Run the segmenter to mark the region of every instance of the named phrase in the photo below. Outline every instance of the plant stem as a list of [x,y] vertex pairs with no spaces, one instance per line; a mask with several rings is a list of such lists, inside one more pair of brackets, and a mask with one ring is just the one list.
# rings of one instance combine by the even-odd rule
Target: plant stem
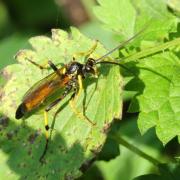
[[131,151],[135,153],[143,158],[147,160],[156,166],[161,163],[161,162],[149,155],[139,149],[133,145],[128,142],[124,139],[118,134],[119,135],[111,135],[110,137],[116,141],[117,143],[122,145]]
[[170,41],[163,44],[157,45],[158,46],[148,48],[141,51],[133,54],[129,56],[122,59],[121,62],[128,62],[132,61],[137,62],[142,58],[146,57],[153,54],[157,53],[161,51],[163,51],[170,48],[175,46],[180,45],[180,38],[176,38],[175,40]]

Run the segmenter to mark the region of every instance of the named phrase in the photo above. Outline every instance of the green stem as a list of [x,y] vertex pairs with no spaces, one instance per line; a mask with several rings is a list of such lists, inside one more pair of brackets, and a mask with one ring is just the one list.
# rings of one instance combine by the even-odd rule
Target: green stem
[[156,166],[161,163],[162,162],[160,162],[156,159],[147,154],[136,147],[128,142],[126,140],[119,136],[119,134],[117,135],[111,135],[110,137],[116,141],[117,143],[122,145],[131,151],[135,153],[141,157],[147,160]]
[[128,62],[132,61],[137,62],[142,58],[146,57],[153,54],[157,53],[161,51],[163,51],[170,48],[175,46],[180,45],[180,38],[177,38],[169,42],[163,43],[165,44],[158,45],[154,47],[148,48],[141,51],[133,54],[121,60],[121,62]]

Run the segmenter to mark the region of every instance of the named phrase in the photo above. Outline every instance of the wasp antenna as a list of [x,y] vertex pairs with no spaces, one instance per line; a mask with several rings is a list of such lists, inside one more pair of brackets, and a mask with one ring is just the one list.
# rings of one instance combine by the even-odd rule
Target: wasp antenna
[[101,60],[109,55],[115,51],[123,47],[138,36],[147,28],[147,24],[146,26],[143,27],[145,28],[143,28],[133,36],[131,37],[127,40],[123,42],[116,47],[114,48],[104,55],[97,59],[96,60],[95,64],[101,63],[100,62]]
[[102,64],[110,64],[117,65],[121,67],[129,72],[135,76],[136,76],[136,74],[124,65],[117,62],[105,61],[99,62]]

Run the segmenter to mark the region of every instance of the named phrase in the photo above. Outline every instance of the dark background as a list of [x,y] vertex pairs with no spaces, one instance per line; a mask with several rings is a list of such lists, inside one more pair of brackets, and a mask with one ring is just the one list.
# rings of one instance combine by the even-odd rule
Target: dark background
[[13,57],[19,49],[23,49],[28,47],[28,39],[33,36],[40,35],[50,36],[52,28],[59,28],[63,29],[68,30],[70,26],[75,26],[84,29],[85,33],[90,34],[93,38],[93,34],[95,34],[99,37],[97,32],[92,32],[91,29],[100,29],[95,27],[95,19],[92,13],[92,6],[96,4],[95,0],[89,0],[85,1],[77,0],[45,0],[30,0],[2,0],[0,3],[0,68],[2,68],[9,64],[16,63]]

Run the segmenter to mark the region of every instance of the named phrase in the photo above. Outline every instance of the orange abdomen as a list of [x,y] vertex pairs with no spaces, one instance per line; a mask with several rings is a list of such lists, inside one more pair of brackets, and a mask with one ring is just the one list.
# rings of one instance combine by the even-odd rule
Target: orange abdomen
[[25,99],[24,103],[26,107],[27,111],[31,111],[33,109],[37,107],[50,95],[54,92],[54,88],[53,88],[50,86],[44,85],[39,88],[40,89],[35,90],[29,98]]
[[64,80],[57,79],[59,78],[52,80],[54,81],[47,82],[41,85],[37,88],[32,91],[28,96],[24,98],[23,102],[21,103],[17,109],[15,117],[17,118],[15,119],[19,119],[21,118],[27,113],[38,107],[40,105],[45,101],[47,97],[51,96],[56,90],[60,88],[65,87],[65,86],[69,81],[69,77],[67,76],[62,79]]

